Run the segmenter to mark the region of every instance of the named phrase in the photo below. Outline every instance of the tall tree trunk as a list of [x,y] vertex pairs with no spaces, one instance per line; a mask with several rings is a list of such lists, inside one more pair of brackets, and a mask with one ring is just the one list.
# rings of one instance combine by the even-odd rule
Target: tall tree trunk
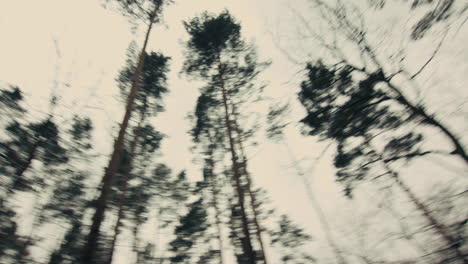
[[222,65],[219,57],[218,59],[220,79],[220,83],[222,91],[223,104],[225,112],[225,120],[226,130],[230,147],[231,157],[232,163],[232,167],[235,180],[235,188],[237,192],[238,200],[241,211],[242,227],[246,242],[245,244],[244,253],[247,254],[249,264],[256,264],[256,254],[252,245],[251,235],[249,228],[249,222],[246,214],[245,201],[244,187],[241,182],[241,173],[239,169],[238,162],[238,156],[236,152],[232,125],[230,119],[230,110],[229,112],[227,93],[224,83]]
[[253,184],[252,183],[251,176],[247,169],[247,165],[248,163],[247,158],[245,154],[243,143],[243,139],[242,138],[243,134],[237,122],[238,113],[237,112],[234,104],[231,100],[231,105],[232,115],[236,119],[232,120],[233,126],[237,135],[237,142],[239,146],[242,162],[243,174],[246,180],[247,186],[247,190],[250,197],[250,201],[251,207],[253,214],[253,219],[256,229],[256,234],[262,253],[262,257],[265,264],[267,264],[266,252],[262,237],[262,229],[258,219],[259,214],[256,208],[256,200],[255,193],[253,193],[252,188]]
[[430,225],[434,227],[436,231],[443,239],[446,245],[446,250],[450,250],[455,254],[456,258],[463,262],[464,264],[468,264],[467,254],[463,253],[460,248],[462,242],[451,235],[447,227],[441,223],[433,216],[431,212],[423,202],[421,202],[408,186],[404,183],[398,173],[391,168],[389,164],[379,152],[371,145],[368,136],[367,139],[367,145],[371,148],[373,153],[381,162],[383,166],[387,171],[403,192],[409,197],[411,201],[415,206],[422,214]]
[[[213,149],[212,151],[211,147],[208,154],[210,159],[207,161],[211,176],[210,185],[212,193],[212,205],[214,209],[215,213],[215,217],[217,232],[217,236],[219,251],[219,258],[220,264],[224,264],[223,248],[223,244],[222,231],[221,224],[222,224],[220,216],[221,216],[221,212],[218,205],[218,184],[214,175],[214,170],[215,166]],[[215,139],[211,136],[209,132],[208,133],[211,142],[215,142]]]
[[[144,63],[146,49],[151,30],[152,29],[154,16],[149,18],[149,23],[144,42],[139,58],[136,70],[133,76],[131,88],[127,101],[126,110],[120,129],[118,136],[114,144],[114,149],[105,172],[102,182],[102,188],[99,197],[97,201],[95,214],[93,215],[91,228],[82,254],[82,264],[93,264],[96,257],[96,250],[98,247],[98,243],[101,225],[104,219],[104,215],[108,197],[113,183],[113,180],[119,165],[124,144],[124,140],[131,116],[137,93],[141,73]],[[151,14],[155,15],[160,6],[158,4]]]
[[283,142],[293,163],[298,175],[300,176],[303,182],[306,189],[306,192],[309,199],[321,225],[325,235],[325,237],[330,248],[335,256],[336,260],[338,264],[346,264],[347,262],[342,254],[340,249],[336,243],[331,232],[331,229],[328,223],[328,221],[323,211],[314,194],[311,183],[307,177],[307,176],[303,170],[300,166],[294,154],[285,140]]
[[145,118],[146,106],[146,97],[145,99],[144,106],[141,112],[140,119],[138,124],[135,130],[135,135],[130,147],[128,166],[126,169],[123,181],[123,185],[122,192],[119,198],[119,204],[118,213],[111,245],[108,262],[106,263],[111,264],[112,262],[115,249],[116,242],[119,234],[120,234],[120,229],[125,216],[124,215],[124,206],[126,202],[127,197],[128,183],[129,177],[132,171],[132,167],[137,144],[140,138],[141,128]]
[[[218,191],[216,187],[216,183],[214,182],[213,183],[211,183],[213,195],[213,205],[215,213],[216,226],[217,230],[217,236],[219,251],[219,258],[220,264],[224,264],[223,246],[223,242],[221,225],[221,221],[220,217],[221,213],[218,204]],[[214,180],[214,178],[213,177],[213,182]]]

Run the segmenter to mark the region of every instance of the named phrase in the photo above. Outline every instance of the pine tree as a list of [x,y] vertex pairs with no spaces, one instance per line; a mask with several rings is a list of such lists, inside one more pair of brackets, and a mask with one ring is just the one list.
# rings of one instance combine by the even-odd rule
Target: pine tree
[[195,257],[194,259],[193,249],[200,250],[196,245],[199,243],[208,227],[207,218],[208,216],[204,204],[203,198],[198,198],[196,201],[188,205],[189,210],[187,214],[181,217],[179,224],[175,229],[175,234],[176,238],[170,243],[170,250],[174,255],[170,258],[171,263],[195,263]]
[[[121,162],[122,174],[123,176],[121,186],[121,191],[118,203],[117,221],[115,225],[113,238],[111,243],[108,263],[112,263],[113,253],[124,215],[126,199],[127,199],[128,183],[132,176],[131,175],[134,170],[134,161],[137,156],[145,160],[151,160],[151,156],[161,146],[162,135],[151,126],[144,122],[163,110],[162,96],[168,91],[166,82],[167,78],[166,75],[168,71],[168,62],[169,58],[157,53],[152,53],[146,56],[140,78],[140,87],[135,98],[135,110],[139,115],[139,119],[134,129],[131,142],[127,152],[126,162]],[[131,79],[135,71],[135,67],[130,58],[128,65],[122,70],[118,79],[121,90],[121,92],[125,98],[128,93],[129,88],[131,85]]]
[[152,28],[155,23],[160,22],[163,5],[169,3],[169,1],[157,0],[133,0],[129,1],[118,2],[122,5],[125,13],[130,15],[135,18],[143,20],[148,26],[142,48],[138,58],[137,66],[132,77],[131,87],[126,102],[125,114],[117,137],[115,141],[113,151],[110,158],[103,177],[101,193],[97,201],[96,213],[93,215],[91,228],[87,240],[86,244],[83,250],[82,263],[93,263],[99,239],[100,228],[104,218],[105,211],[115,175],[118,169],[124,147],[125,138],[128,128],[130,119],[135,107],[135,103],[141,79],[141,73],[143,69],[147,45]]
[[315,258],[309,254],[304,252],[303,246],[307,244],[312,238],[311,236],[305,233],[303,229],[296,225],[285,215],[281,215],[277,228],[274,230],[270,231],[271,240],[271,244],[275,247],[276,251],[281,253],[281,262],[285,264],[301,264],[312,263],[316,262]]
[[3,159],[0,161],[2,165],[5,174],[10,178],[4,182],[7,186],[4,188],[10,192],[18,190],[23,191],[31,190],[33,182],[42,180],[40,178],[32,179],[26,179],[25,174],[35,160],[40,162],[46,166],[52,166],[62,164],[67,161],[66,151],[60,143],[59,130],[53,119],[49,117],[42,121],[26,124],[22,124],[18,121],[14,121],[7,126],[5,131],[9,138],[0,144]]
[[63,172],[64,178],[60,179],[57,183],[49,200],[43,208],[43,212],[40,216],[38,221],[44,224],[48,223],[58,225],[63,225],[65,223],[68,228],[60,243],[59,247],[54,249],[49,260],[49,264],[54,264],[75,263],[79,261],[80,254],[80,250],[84,243],[84,228],[83,224],[85,211],[92,207],[92,201],[88,198],[90,195],[88,186],[89,172],[84,165],[90,162],[93,156],[92,151],[92,134],[93,126],[90,119],[81,117],[74,115],[72,125],[68,132],[70,136],[68,150],[70,161]]
[[[6,240],[12,239],[8,244],[14,247],[14,253],[10,250],[5,258],[15,259],[16,263],[26,263],[30,261],[29,248],[34,245],[37,240],[33,233],[38,223],[36,218],[40,212],[42,195],[56,175],[55,170],[68,162],[69,158],[58,126],[52,115],[40,121],[29,121],[24,110],[20,104],[23,98],[20,89],[16,87],[11,91],[2,91],[1,97],[4,110],[11,119],[5,121],[6,125],[4,134],[5,138],[0,143],[0,158],[2,191],[0,195],[0,202],[4,208],[1,216],[8,227],[5,231],[9,233]],[[34,194],[35,200],[31,214],[33,218],[30,234],[21,236],[16,233],[17,226],[13,219],[16,213],[9,205],[11,200],[26,193]],[[41,167],[32,166],[36,163],[40,163]]]
[[[233,217],[238,217],[240,221],[236,221],[239,225],[240,236],[238,236],[241,253],[242,263],[256,263],[260,262],[267,263],[256,213],[253,206],[255,199],[251,190],[251,178],[246,169],[247,164],[243,149],[242,143],[250,130],[242,130],[239,125],[239,119],[246,113],[240,113],[236,110],[250,99],[255,98],[254,94],[262,90],[255,86],[254,81],[259,73],[267,64],[259,63],[254,48],[243,40],[240,35],[240,26],[227,11],[217,16],[211,15],[206,13],[184,24],[190,37],[187,43],[187,53],[183,71],[188,75],[198,77],[209,83],[201,91],[197,110],[206,116],[198,116],[196,130],[201,130],[202,126],[220,122],[224,123],[225,140],[231,155],[232,167],[232,181],[236,196],[236,200],[233,206]],[[211,132],[213,137],[216,132]]]
[[9,122],[13,119],[24,113],[25,113],[25,109],[21,105],[22,100],[23,102],[24,97],[19,87],[15,86],[11,86],[6,89],[0,89],[0,111],[1,117],[0,122]]

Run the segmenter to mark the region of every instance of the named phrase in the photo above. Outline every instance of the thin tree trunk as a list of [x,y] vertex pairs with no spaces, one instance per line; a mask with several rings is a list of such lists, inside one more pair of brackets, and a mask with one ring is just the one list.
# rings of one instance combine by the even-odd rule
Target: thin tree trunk
[[219,208],[218,205],[218,190],[216,186],[216,182],[214,178],[215,177],[212,178],[211,187],[213,195],[213,207],[215,212],[215,216],[217,232],[218,247],[219,247],[220,254],[219,259],[220,257],[220,264],[224,264],[223,249],[223,241],[222,236],[221,221],[220,217],[221,213]]
[[[260,224],[258,220],[258,213],[256,209],[256,199],[255,194],[252,190],[252,183],[251,176],[247,169],[247,159],[244,150],[242,137],[242,133],[238,124],[237,120],[233,120],[233,125],[236,131],[238,144],[239,144],[240,154],[242,158],[242,163],[244,171],[244,175],[247,183],[247,190],[249,194],[250,198],[250,203],[252,208],[253,216],[254,223],[256,227],[256,233],[257,237],[262,253],[262,257],[265,264],[267,264],[266,250],[265,249],[262,237],[262,229]],[[234,103],[231,101],[232,114],[236,119],[238,115],[236,111]]]
[[241,216],[243,227],[243,231],[246,241],[246,248],[243,249],[247,252],[243,252],[248,255],[248,263],[252,264],[256,264],[256,255],[252,245],[251,234],[248,226],[249,224],[246,212],[244,196],[244,190],[241,181],[241,175],[238,164],[238,156],[235,149],[235,144],[233,136],[233,129],[231,125],[230,119],[230,115],[228,105],[227,91],[224,85],[223,72],[221,68],[221,62],[218,57],[220,79],[220,83],[222,91],[223,104],[225,112],[225,116],[226,130],[229,142],[232,162],[232,166],[239,203],[241,211]]
[[136,70],[133,76],[130,92],[127,101],[126,110],[120,129],[119,133],[114,145],[114,150],[107,166],[102,182],[103,182],[101,192],[96,204],[96,210],[94,215],[93,215],[91,228],[86,241],[82,255],[82,264],[93,264],[96,257],[96,251],[98,247],[98,243],[101,225],[104,219],[104,215],[108,197],[113,183],[113,180],[119,165],[124,144],[124,140],[131,116],[137,93],[141,73],[144,63],[146,49],[148,41],[153,24],[154,14],[155,16],[160,5],[157,5],[152,13],[153,14],[150,18],[143,46],[139,58]]
[[456,256],[459,260],[463,261],[464,264],[468,264],[468,259],[466,254],[461,251],[459,247],[462,242],[457,239],[450,234],[446,227],[435,218],[430,211],[416,196],[412,191],[402,180],[398,173],[393,170],[380,153],[378,153],[376,149],[371,146],[369,140],[367,143],[370,148],[371,148],[373,153],[377,156],[382,163],[383,166],[397,184],[410,199],[411,201],[416,207],[423,215],[429,224],[434,227],[436,231],[443,239],[447,247],[446,249],[450,249]]
[[347,262],[342,254],[333,237],[330,226],[329,227],[328,221],[320,205],[315,197],[314,192],[311,187],[311,184],[305,173],[299,164],[294,154],[287,143],[284,140],[283,143],[287,149],[288,153],[294,164],[294,166],[298,174],[301,178],[303,182],[306,189],[306,192],[314,210],[319,220],[323,230],[325,234],[325,237],[330,248],[334,254],[338,264],[346,264]]
[[[223,249],[223,243],[221,223],[220,215],[221,217],[221,212],[218,206],[218,193],[217,182],[214,175],[214,157],[213,152],[210,148],[209,157],[209,164],[208,164],[210,171],[211,175],[211,179],[210,184],[212,192],[212,203],[215,213],[215,217],[217,232],[218,247],[219,247],[220,254],[219,258],[220,264],[224,264]],[[208,132],[209,139],[210,137],[211,142],[214,142],[214,140]]]
[[[463,242],[458,240],[450,234],[446,227],[433,217],[431,213],[426,206],[422,203],[405,183],[401,179],[397,173],[393,171],[389,171],[391,176],[401,189],[407,194],[410,199],[415,205],[418,210],[422,213],[430,225],[434,227],[439,235],[444,239],[447,245],[447,249],[452,250],[456,256],[456,258],[462,261],[466,264],[468,264],[468,259],[464,253],[460,249],[459,244]],[[391,170],[386,166],[387,170]]]
[[120,233],[120,229],[125,216],[124,213],[124,206],[127,198],[128,182],[132,169],[132,165],[134,158],[136,147],[140,137],[141,129],[143,123],[145,118],[146,106],[146,97],[145,99],[144,106],[142,110],[141,109],[141,114],[139,122],[135,130],[135,135],[130,148],[128,166],[125,173],[123,183],[123,189],[119,199],[119,204],[117,220],[114,228],[114,232],[112,240],[111,245],[108,262],[106,263],[111,264],[113,260],[113,257],[118,236]]

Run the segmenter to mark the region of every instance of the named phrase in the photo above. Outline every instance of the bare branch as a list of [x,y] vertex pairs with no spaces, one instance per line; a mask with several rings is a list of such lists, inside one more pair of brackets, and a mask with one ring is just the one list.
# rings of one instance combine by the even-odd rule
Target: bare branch
[[432,54],[428,59],[417,72],[410,77],[410,79],[415,79],[429,64],[436,56],[440,50],[441,47],[444,42],[445,39],[448,31],[445,31],[445,32],[442,38],[435,49]]

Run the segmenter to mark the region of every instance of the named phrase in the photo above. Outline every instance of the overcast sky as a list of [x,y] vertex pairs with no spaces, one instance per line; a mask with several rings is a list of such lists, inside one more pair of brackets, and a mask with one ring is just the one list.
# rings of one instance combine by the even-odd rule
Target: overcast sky
[[[110,133],[116,134],[111,128],[121,121],[123,108],[120,103],[118,89],[114,81],[119,69],[124,65],[126,49],[131,40],[142,42],[142,26],[132,35],[129,21],[115,10],[104,9],[97,0],[0,0],[0,81],[17,85],[33,100],[28,102],[32,109],[45,112],[49,94],[54,91],[62,97],[61,103],[67,106],[59,113],[65,117],[77,111],[90,116],[97,122],[98,150],[105,155],[109,155],[112,139]],[[181,22],[204,11],[219,12],[226,8],[241,22],[243,35],[257,45],[261,59],[272,60],[273,64],[259,79],[270,82],[265,91],[266,95],[275,98],[285,97],[295,101],[297,89],[297,67],[285,58],[273,43],[271,33],[288,27],[291,16],[287,11],[289,1],[277,0],[179,0],[164,12],[164,25],[156,25],[149,41],[149,50],[162,52],[172,58],[169,84],[170,94],[165,98],[166,112],[161,114],[153,125],[169,137],[164,142],[162,152],[164,161],[176,171],[187,169],[190,177],[200,177],[199,167],[193,165],[194,156],[188,150],[192,144],[187,133],[191,126],[186,117],[193,109],[201,83],[189,81],[179,74],[183,60],[182,43],[187,37]],[[303,183],[292,167],[284,146],[265,141],[255,148],[249,149],[251,169],[256,185],[266,188],[279,211],[288,214],[320,240],[322,235],[305,193]],[[314,170],[314,191],[329,215],[348,203],[341,198],[341,188],[335,184],[330,156],[334,150],[330,149]],[[290,146],[305,168],[311,168],[315,159],[327,145],[313,138],[300,136],[297,125],[288,129],[287,137]],[[468,73],[466,64],[453,73],[461,75]],[[292,122],[300,118],[300,109],[295,109]],[[459,48],[460,56],[468,59],[466,52],[462,53]],[[459,93],[465,84],[455,89]],[[126,262],[120,257],[120,263]],[[466,90],[460,94],[466,95]]]

